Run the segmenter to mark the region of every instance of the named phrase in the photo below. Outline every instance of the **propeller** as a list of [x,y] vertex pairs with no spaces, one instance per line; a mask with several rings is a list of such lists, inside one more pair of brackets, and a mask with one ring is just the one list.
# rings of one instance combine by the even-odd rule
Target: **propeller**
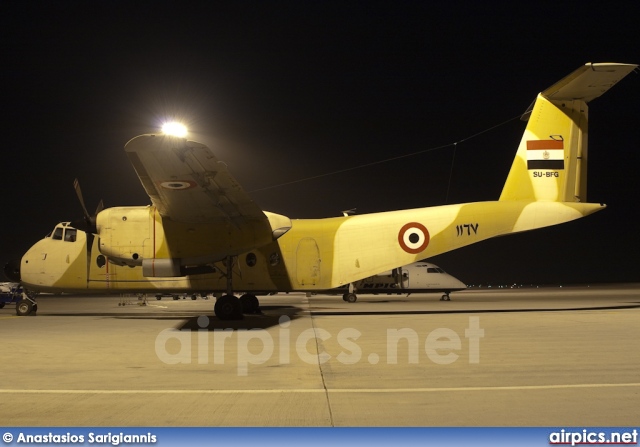
[[75,191],[84,213],[84,219],[80,221],[72,222],[72,226],[84,231],[87,237],[87,281],[89,281],[91,272],[92,252],[93,244],[95,236],[98,232],[96,224],[97,216],[104,208],[103,200],[100,201],[94,214],[90,215],[86,207],[80,185],[77,177],[74,181],[74,187]]
[[78,225],[79,222],[77,221],[72,224],[75,228],[83,229],[86,233],[97,234],[96,220],[98,213],[104,209],[104,205],[103,200],[100,200],[95,212],[93,215],[90,215],[86,207],[83,197],[80,185],[77,177],[74,181],[74,187],[75,191],[83,210],[84,214],[84,225]]

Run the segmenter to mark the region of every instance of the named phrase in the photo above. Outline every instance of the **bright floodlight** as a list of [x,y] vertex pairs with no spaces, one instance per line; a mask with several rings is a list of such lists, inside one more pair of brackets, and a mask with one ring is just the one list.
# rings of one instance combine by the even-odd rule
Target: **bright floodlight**
[[163,125],[162,130],[164,134],[180,137],[185,137],[187,134],[187,128],[183,125],[179,123],[175,122],[168,122]]

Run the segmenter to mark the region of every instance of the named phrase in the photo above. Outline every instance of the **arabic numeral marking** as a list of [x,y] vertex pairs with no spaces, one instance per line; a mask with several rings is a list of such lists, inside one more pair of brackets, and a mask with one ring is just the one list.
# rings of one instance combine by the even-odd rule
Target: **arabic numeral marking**
[[456,225],[457,237],[463,236],[465,235],[469,236],[478,234],[479,223],[472,223],[470,224],[466,224]]

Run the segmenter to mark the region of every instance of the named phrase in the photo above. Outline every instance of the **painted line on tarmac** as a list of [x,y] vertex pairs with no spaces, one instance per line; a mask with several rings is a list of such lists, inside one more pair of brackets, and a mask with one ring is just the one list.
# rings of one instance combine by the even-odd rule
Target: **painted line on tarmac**
[[294,394],[315,393],[408,393],[423,392],[421,393],[448,392],[491,391],[517,391],[540,390],[576,389],[595,388],[609,388],[640,387],[640,383],[617,383],[610,384],[604,383],[602,384],[575,384],[553,385],[508,386],[486,387],[462,387],[440,388],[422,388],[360,389],[280,389],[228,389],[224,390],[194,389],[147,390],[121,389],[108,390],[90,389],[43,390],[33,389],[26,390],[8,389],[0,389],[0,394],[267,394],[290,393]]

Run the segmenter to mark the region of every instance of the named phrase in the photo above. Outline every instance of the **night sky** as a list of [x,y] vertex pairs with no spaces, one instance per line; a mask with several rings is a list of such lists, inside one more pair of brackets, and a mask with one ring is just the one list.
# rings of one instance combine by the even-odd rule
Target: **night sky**
[[[106,206],[145,205],[150,202],[124,152],[123,145],[136,135],[157,131],[163,119],[178,118],[188,123],[192,139],[208,144],[263,209],[297,218],[336,216],[353,207],[360,213],[497,199],[526,124],[516,119],[541,91],[586,62],[640,63],[640,36],[634,2],[442,2],[397,0],[384,2],[317,2],[181,1],[1,2],[0,9],[2,41],[2,174],[0,259],[16,259],[58,222],[78,219],[83,214],[72,187],[74,178],[79,178],[90,211],[103,198]],[[640,282],[640,214],[637,210],[640,193],[640,76],[632,74],[590,106],[588,201],[608,203],[607,210],[568,224],[488,241],[434,258],[434,262],[467,283]]]

